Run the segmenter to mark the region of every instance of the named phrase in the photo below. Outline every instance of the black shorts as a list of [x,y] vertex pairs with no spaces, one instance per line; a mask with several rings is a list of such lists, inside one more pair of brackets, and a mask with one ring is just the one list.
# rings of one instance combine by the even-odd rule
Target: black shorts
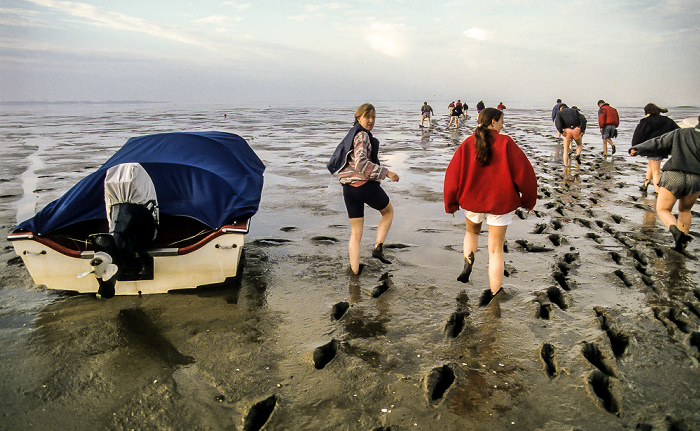
[[700,175],[696,174],[679,171],[662,171],[658,185],[670,191],[675,197],[679,199],[687,196],[691,196],[700,190]]
[[343,184],[343,195],[349,219],[350,218],[360,218],[364,217],[364,203],[372,208],[380,211],[387,207],[390,202],[389,197],[381,187],[380,183],[376,181],[368,181],[364,184],[357,187],[347,184]]

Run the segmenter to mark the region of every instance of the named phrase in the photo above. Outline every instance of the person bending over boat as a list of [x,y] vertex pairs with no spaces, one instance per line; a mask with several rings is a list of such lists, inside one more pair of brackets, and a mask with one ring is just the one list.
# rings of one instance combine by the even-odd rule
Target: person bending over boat
[[[675,242],[675,250],[683,252],[691,239],[689,232],[691,224],[691,210],[694,204],[700,196],[700,115],[697,124],[694,128],[681,128],[631,147],[628,153],[633,156],[640,155],[645,156],[672,157],[663,165],[661,176],[658,184],[659,188],[656,205],[657,214],[661,222],[670,230]],[[678,201],[678,215],[677,219],[672,213],[672,209]]]
[[503,124],[504,112],[490,107],[484,109],[479,115],[478,124],[473,135],[469,137],[458,147],[447,168],[444,181],[444,203],[446,213],[454,214],[460,207],[465,210],[466,222],[466,231],[463,248],[464,258],[464,267],[457,279],[465,284],[469,279],[478,246],[478,239],[484,219],[488,225],[489,280],[491,296],[500,292],[504,271],[504,262],[503,251],[507,226],[512,223],[512,214],[517,208],[522,207],[530,211],[534,208],[537,198],[537,179],[533,168],[526,155],[508,135],[500,134]]
[[364,204],[380,212],[381,218],[377,226],[376,243],[371,255],[384,263],[391,263],[384,254],[383,245],[392,224],[394,212],[392,203],[380,184],[381,180],[388,178],[393,181],[399,181],[399,176],[381,165],[378,159],[379,141],[370,134],[375,124],[376,112],[374,105],[366,103],[356,108],[354,125],[335,151],[327,166],[332,174],[338,172],[339,180],[343,188],[343,195],[351,227],[351,234],[348,247],[351,271],[355,274],[359,274],[361,270],[360,262],[361,242],[364,225]]

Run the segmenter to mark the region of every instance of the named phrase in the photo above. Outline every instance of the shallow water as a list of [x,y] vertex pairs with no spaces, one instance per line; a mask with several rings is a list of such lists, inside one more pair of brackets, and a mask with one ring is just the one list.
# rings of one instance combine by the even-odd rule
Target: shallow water
[[[502,429],[516,426],[520,429],[621,429],[647,424],[656,427],[698,428],[700,291],[697,234],[686,257],[670,250],[671,238],[652,212],[654,197],[639,194],[647,160],[625,156],[632,133],[642,114],[642,108],[618,108],[621,119],[615,157],[602,158],[595,110],[583,110],[589,121],[581,165],[563,176],[560,150],[548,108],[507,109],[504,129],[527,153],[540,179],[540,196],[535,213],[515,219],[507,234],[505,293],[484,308],[478,302],[487,285],[485,234],[469,284],[458,283],[465,221],[443,213],[441,179],[455,147],[474,130],[475,112],[459,130],[447,129],[446,109],[436,107],[432,130],[418,128],[420,103],[379,103],[374,134],[381,142],[380,160],[401,176],[399,183],[383,183],[397,210],[387,245],[394,263],[386,266],[368,257],[379,215],[368,209],[363,246],[364,273],[357,280],[346,276],[348,226],[340,187],[324,168],[328,157],[352,124],[353,104],[329,104],[263,107],[140,105],[8,105],[0,107],[0,215],[4,231],[0,291],[0,371],[0,414],[9,429],[66,429],[86,427],[124,428],[220,429],[241,427],[250,411],[270,409],[270,402],[252,406],[275,395],[266,429],[374,429],[381,426],[403,429]],[[223,130],[239,134],[247,140],[267,166],[263,199],[246,240],[246,266],[239,282],[231,288],[136,298],[119,297],[101,302],[87,296],[68,296],[35,286],[5,239],[10,230],[106,161],[129,137],[161,131]],[[323,350],[331,359],[321,370],[314,366],[314,351],[336,339],[338,343]],[[670,116],[677,120],[698,115],[700,108],[671,108]],[[349,309],[338,319],[330,318],[333,306],[345,301]],[[377,285],[389,288],[374,298]]]

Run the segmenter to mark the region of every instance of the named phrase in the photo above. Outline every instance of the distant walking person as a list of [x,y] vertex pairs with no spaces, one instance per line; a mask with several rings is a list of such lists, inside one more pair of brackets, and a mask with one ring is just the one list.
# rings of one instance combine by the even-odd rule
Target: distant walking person
[[[644,108],[645,117],[641,119],[634,132],[631,144],[633,146],[637,145],[645,141],[662,135],[679,128],[678,124],[668,117],[660,115],[662,113],[668,113],[667,109],[659,107],[653,103],[648,103]],[[662,156],[647,156],[648,164],[644,184],[639,188],[646,193],[650,181],[653,185],[656,193],[660,192],[658,186],[661,173],[661,161],[665,158]]]
[[[552,115],[551,117],[553,122],[554,122],[562,104],[562,100],[561,99],[557,99],[556,103],[553,108],[552,111]],[[561,134],[558,130],[558,136],[556,137],[560,138],[561,136]]]
[[[656,204],[657,215],[662,223],[670,230],[675,242],[675,250],[683,252],[692,238],[689,234],[691,223],[691,209],[700,196],[700,115],[697,124],[694,128],[684,128],[678,129],[631,147],[629,151],[629,155],[656,156],[671,156],[669,160],[664,164],[659,182],[659,191]],[[678,214],[677,219],[671,212],[678,201]]]
[[339,180],[343,187],[343,194],[351,228],[351,234],[348,247],[351,271],[355,274],[359,274],[361,270],[360,262],[361,242],[364,225],[364,204],[380,212],[381,218],[377,226],[376,241],[371,255],[385,263],[391,263],[384,254],[383,245],[392,224],[394,212],[391,201],[380,185],[380,181],[387,177],[394,182],[399,181],[399,175],[381,166],[378,158],[379,142],[371,133],[375,123],[376,111],[373,105],[366,103],[356,109],[354,125],[336,149],[327,166],[331,173],[338,172]]
[[422,117],[421,120],[420,127],[423,127],[423,123],[426,118],[428,123],[428,128],[432,127],[431,126],[430,118],[433,113],[433,110],[431,106],[426,101],[422,107],[421,108]]
[[481,111],[485,109],[485,106],[483,100],[481,100],[476,104],[477,113],[481,113]]
[[576,107],[569,108],[566,104],[562,103],[555,119],[555,125],[558,131],[563,137],[563,156],[564,166],[569,167],[569,155],[572,141],[576,142],[577,146],[575,158],[580,165],[580,156],[582,148],[582,137],[585,132],[587,120],[579,111]]
[[505,110],[506,108],[506,106],[502,103],[504,102],[499,102],[498,106],[497,104],[497,109],[500,110]]
[[500,134],[503,124],[503,112],[493,108],[485,108],[480,114],[475,132],[462,143],[453,156],[445,173],[444,188],[444,199],[445,211],[453,215],[460,207],[465,210],[466,220],[466,232],[463,245],[464,267],[457,280],[466,283],[471,273],[483,221],[488,223],[488,248],[489,262],[488,267],[490,290],[492,296],[500,291],[504,273],[503,250],[507,226],[512,223],[512,212],[520,207],[530,210],[534,208],[537,197],[537,180],[532,166],[524,153],[508,135]]
[[462,106],[461,104],[457,104],[452,110],[451,112],[450,121],[447,127],[449,128],[452,123],[455,122],[455,130],[458,128],[459,124],[459,119],[462,114]]
[[603,142],[603,153],[606,157],[608,155],[607,144],[610,144],[612,150],[612,154],[615,154],[616,149],[612,139],[617,137],[617,127],[619,127],[619,116],[617,110],[601,99],[597,103],[599,108],[598,115],[598,120]]

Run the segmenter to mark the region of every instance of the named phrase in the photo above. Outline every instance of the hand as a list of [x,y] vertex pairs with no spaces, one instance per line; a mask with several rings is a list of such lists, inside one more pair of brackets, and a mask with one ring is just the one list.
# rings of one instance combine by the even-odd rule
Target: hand
[[629,154],[632,156],[636,156],[638,153],[639,152],[635,149],[632,148],[629,150]]
[[390,171],[387,173],[387,177],[391,180],[395,182],[398,182],[399,180],[399,176],[395,173]]

